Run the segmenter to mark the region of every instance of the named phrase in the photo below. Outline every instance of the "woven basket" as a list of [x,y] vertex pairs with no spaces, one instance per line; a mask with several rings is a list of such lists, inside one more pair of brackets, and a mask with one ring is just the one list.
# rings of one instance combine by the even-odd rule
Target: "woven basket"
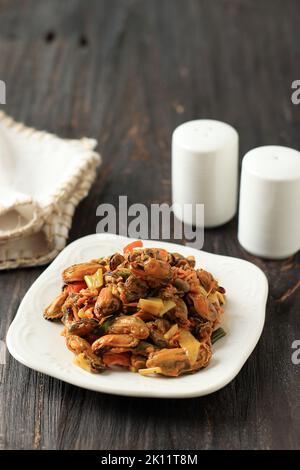
[[4,113],[0,111],[0,270],[25,266],[36,266],[48,263],[63,249],[66,244],[75,209],[78,204],[88,193],[95,178],[97,166],[101,163],[101,156],[93,150],[97,143],[94,139],[66,140],[46,132],[33,129],[16,122]]

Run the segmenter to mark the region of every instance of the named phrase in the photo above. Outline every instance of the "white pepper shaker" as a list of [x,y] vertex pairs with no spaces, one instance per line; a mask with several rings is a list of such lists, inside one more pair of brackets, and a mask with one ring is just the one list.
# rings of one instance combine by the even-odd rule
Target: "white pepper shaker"
[[262,257],[272,259],[283,259],[296,253],[300,248],[300,152],[290,148],[279,146],[263,146],[251,150],[245,156],[242,163],[242,173],[241,180],[238,237],[240,243],[249,253]]
[[[201,119],[183,123],[174,130],[172,140],[172,195],[174,212],[177,218],[190,225],[198,225],[195,215],[196,204],[204,204],[204,227],[215,227],[226,223],[235,215],[237,206],[238,153],[238,132],[228,124],[215,120]],[[184,204],[189,204],[193,207],[193,211],[181,211]]]

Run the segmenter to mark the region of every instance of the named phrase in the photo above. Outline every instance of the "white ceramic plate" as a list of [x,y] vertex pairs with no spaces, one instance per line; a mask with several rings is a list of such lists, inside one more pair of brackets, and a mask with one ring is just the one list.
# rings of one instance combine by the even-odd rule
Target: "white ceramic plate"
[[194,374],[176,378],[152,377],[144,377],[136,373],[115,370],[96,375],[87,372],[73,364],[73,355],[65,346],[64,338],[60,336],[62,325],[50,323],[43,319],[42,312],[61,288],[61,272],[66,266],[94,258],[110,255],[129,243],[129,239],[108,234],[95,234],[80,239],[67,246],[55,260],[31,286],[20,305],[16,316],[9,329],[7,337],[7,345],[10,352],[21,363],[33,369],[69,383],[91,390],[120,395],[149,397],[178,398],[201,396],[211,393],[225,386],[237,375],[258,342],[263,328],[268,287],[267,279],[261,270],[254,265],[244,260],[211,254],[188,247],[163,242],[145,241],[143,245],[160,247],[170,251],[176,251],[186,255],[194,255],[196,259],[196,266],[205,268],[212,273],[226,289],[228,299],[224,316],[224,327],[228,334],[213,346],[213,357],[208,367]]

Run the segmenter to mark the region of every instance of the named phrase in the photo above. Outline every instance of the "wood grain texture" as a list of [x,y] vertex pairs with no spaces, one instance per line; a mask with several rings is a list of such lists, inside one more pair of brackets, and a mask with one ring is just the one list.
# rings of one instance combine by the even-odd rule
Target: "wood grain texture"
[[[264,144],[281,144],[300,149],[300,108],[291,104],[291,81],[300,78],[299,0],[260,0],[139,0],[68,0],[0,0],[0,78],[7,83],[7,112],[30,125],[46,129],[67,137],[90,136],[97,138],[104,161],[89,197],[82,202],[76,212],[70,240],[95,232],[97,222],[96,209],[101,202],[117,203],[119,194],[127,194],[130,202],[170,202],[170,140],[172,130],[181,122],[194,118],[209,117],[227,121],[239,129],[242,155],[252,147]],[[234,220],[225,226],[205,233],[205,250],[245,258],[265,270],[270,283],[266,325],[258,346],[236,379],[222,390],[204,398],[184,400],[166,400],[136,399],[108,396],[79,389],[29,370],[7,355],[7,364],[0,367],[0,449],[254,449],[300,448],[300,367],[291,363],[291,341],[300,338],[300,254],[281,262],[268,262],[250,256],[241,249],[236,238],[237,224]],[[42,268],[0,273],[0,338],[4,339],[9,325],[25,292],[41,272]]]

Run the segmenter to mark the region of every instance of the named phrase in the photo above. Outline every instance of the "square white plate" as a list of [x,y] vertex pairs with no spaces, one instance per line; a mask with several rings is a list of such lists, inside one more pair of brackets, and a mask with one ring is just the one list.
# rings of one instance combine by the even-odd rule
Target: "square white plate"
[[227,290],[227,300],[223,325],[227,332],[226,336],[218,341],[213,347],[213,357],[208,367],[194,374],[176,378],[152,377],[144,377],[136,373],[118,370],[109,371],[96,375],[87,372],[73,364],[73,354],[66,348],[64,338],[60,336],[62,325],[48,322],[43,318],[42,312],[61,288],[61,272],[67,266],[94,258],[106,256],[122,249],[131,239],[108,234],[95,234],[80,239],[67,246],[55,260],[41,275],[30,288],[21,303],[16,316],[9,329],[7,336],[7,346],[11,354],[23,364],[33,369],[77,386],[96,391],[120,395],[147,397],[180,398],[202,396],[213,392],[225,386],[236,376],[250,355],[259,340],[265,320],[265,308],[268,290],[268,282],[263,272],[253,264],[243,260],[211,254],[188,247],[164,242],[145,241],[144,246],[160,247],[172,252],[178,252],[184,255],[195,255],[197,268],[202,267],[212,273]]

